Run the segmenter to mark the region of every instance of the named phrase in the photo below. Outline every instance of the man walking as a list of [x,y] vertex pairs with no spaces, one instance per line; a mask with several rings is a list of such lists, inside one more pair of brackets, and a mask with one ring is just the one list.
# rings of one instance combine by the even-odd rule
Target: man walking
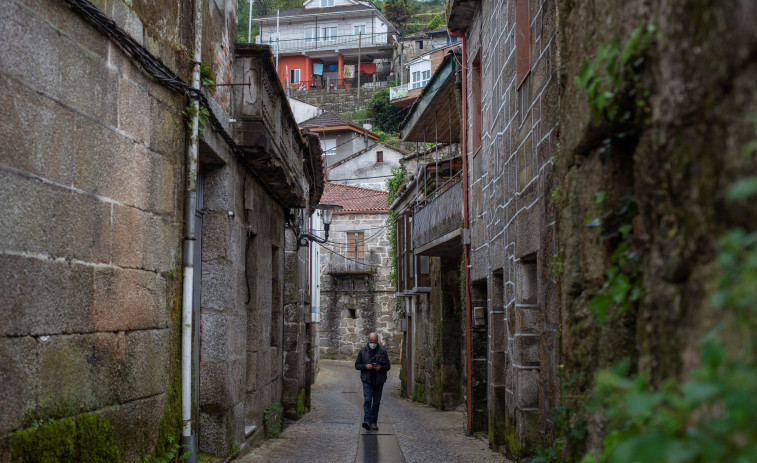
[[363,387],[364,401],[364,421],[361,426],[367,430],[378,430],[377,421],[383,386],[387,377],[387,372],[390,368],[390,364],[386,350],[378,345],[378,338],[376,333],[372,332],[368,338],[368,344],[362,348],[358,354],[355,365],[356,369],[361,371],[361,378]]

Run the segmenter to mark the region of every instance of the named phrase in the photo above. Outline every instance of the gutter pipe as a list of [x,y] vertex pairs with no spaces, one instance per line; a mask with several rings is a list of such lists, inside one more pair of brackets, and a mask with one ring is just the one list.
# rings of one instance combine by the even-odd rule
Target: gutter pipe
[[[190,454],[185,463],[197,463],[197,452],[196,437],[193,433],[191,416],[192,408],[192,343],[194,263],[195,223],[194,219],[197,202],[198,152],[199,136],[199,101],[195,99],[191,102],[193,109],[192,126],[190,138],[190,144],[187,154],[187,172],[185,196],[185,232],[183,252],[184,269],[183,275],[181,368],[181,386],[182,434],[180,440],[182,454]],[[200,86],[201,49],[202,45],[202,0],[194,0],[194,62],[192,74],[192,87],[199,90]]]
[[[462,136],[463,204],[463,236],[469,230],[468,173],[467,161],[468,157],[467,146],[467,74],[467,52],[465,34],[448,30],[450,36],[462,39]],[[467,396],[467,426],[466,435],[472,436],[472,363],[471,320],[470,279],[470,243],[466,244],[464,239],[465,292],[466,324],[466,362]]]

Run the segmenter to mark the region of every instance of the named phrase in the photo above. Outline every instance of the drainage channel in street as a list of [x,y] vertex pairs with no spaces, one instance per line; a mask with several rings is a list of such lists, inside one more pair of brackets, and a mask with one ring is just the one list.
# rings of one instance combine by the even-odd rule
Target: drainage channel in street
[[[398,442],[389,416],[382,405],[379,410],[378,423],[379,431],[368,431],[361,427],[359,437],[355,463],[404,463],[405,461]],[[348,400],[361,410],[363,409],[362,388],[359,371],[355,371],[342,392]],[[381,402],[392,400],[385,390]]]

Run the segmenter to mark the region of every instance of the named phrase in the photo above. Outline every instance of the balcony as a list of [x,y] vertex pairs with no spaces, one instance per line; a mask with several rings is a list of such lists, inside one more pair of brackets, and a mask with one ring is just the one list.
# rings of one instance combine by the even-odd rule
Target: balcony
[[385,32],[382,33],[334,36],[326,37],[308,38],[263,42],[271,46],[272,52],[287,53],[301,53],[321,51],[332,51],[344,54],[346,50],[352,50],[356,51],[360,48],[365,49],[365,53],[376,48],[391,48],[394,40],[391,33]]
[[372,252],[367,252],[363,258],[349,258],[333,253],[323,253],[328,255],[328,260],[324,273],[335,275],[353,275],[370,274],[372,269],[371,265],[380,265],[380,257]]
[[[463,174],[459,170],[452,175],[441,179],[443,181],[434,180],[433,190],[426,194],[424,198],[416,204],[412,236],[415,255],[438,256],[459,256],[462,248],[461,234],[463,219],[463,192],[461,180]],[[450,169],[454,166],[454,160],[450,160]]]

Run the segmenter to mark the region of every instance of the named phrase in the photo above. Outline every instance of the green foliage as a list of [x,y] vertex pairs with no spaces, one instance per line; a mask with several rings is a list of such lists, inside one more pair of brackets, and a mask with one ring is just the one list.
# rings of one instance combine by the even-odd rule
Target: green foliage
[[186,125],[191,132],[192,128],[192,119],[195,114],[198,114],[198,135],[200,139],[204,138],[204,127],[208,122],[208,118],[210,114],[206,108],[198,105],[197,107],[193,104],[189,104],[191,105],[186,106],[182,112],[183,117],[184,116]]
[[108,421],[93,413],[86,413],[73,418],[66,418],[58,420],[49,420],[45,422],[36,420],[32,427],[20,430],[13,435],[12,448],[12,457],[14,461],[47,463],[60,462],[116,462],[120,460],[117,444]]
[[283,409],[278,403],[271,403],[264,411],[264,428],[266,437],[271,438],[276,438],[280,436],[283,429]]
[[181,408],[180,344],[181,340],[181,300],[182,278],[183,274],[180,267],[175,271],[166,273],[166,279],[170,288],[174,291],[172,298],[173,304],[169,307],[170,315],[168,322],[171,329],[167,347],[170,364],[168,368],[170,381],[166,391],[166,399],[158,431],[158,437],[154,454],[146,461],[157,462],[169,462],[175,460],[179,449],[176,437],[180,435],[182,427]]
[[559,254],[555,253],[552,257],[552,260],[550,264],[551,270],[554,278],[558,278],[562,275],[564,271],[564,267],[563,262]]
[[[537,448],[537,456],[530,463],[563,463],[566,456],[570,462],[576,461],[579,445],[585,438],[587,433],[587,423],[585,419],[579,417],[571,407],[564,406],[555,408],[550,411],[552,424],[554,423],[556,437],[550,446]],[[558,374],[561,380],[562,397],[568,397],[570,385],[576,382],[580,375],[575,374],[568,378],[561,367]]]
[[[396,225],[396,218],[393,210],[389,210],[386,223],[387,231],[387,236],[389,243],[389,251],[391,258],[391,269],[389,278],[395,285],[395,289],[397,286],[396,274],[397,262],[397,248]],[[397,193],[404,180],[405,171],[403,164],[399,168],[391,170],[393,176],[386,180],[387,192],[387,208],[395,201]],[[399,304],[399,310],[402,310]]]
[[[642,279],[639,271],[641,256],[635,252],[631,245],[631,221],[638,213],[638,208],[635,201],[631,198],[625,198],[619,207],[604,214],[587,225],[591,227],[602,227],[600,241],[612,240],[618,243],[611,255],[610,260],[611,266],[605,271],[605,280],[600,292],[595,295],[590,302],[589,309],[596,317],[600,327],[604,322],[610,308],[617,308],[621,314],[626,311],[643,296],[644,292]],[[603,203],[606,197],[606,192],[600,191],[594,195],[593,201],[598,205]]]
[[[719,323],[699,341],[699,365],[688,373],[684,382],[671,377],[658,388],[652,387],[645,375],[626,376],[630,362],[626,360],[612,369],[599,372],[596,378],[596,395],[605,409],[610,431],[604,440],[602,453],[596,456],[588,455],[581,462],[633,463],[650,461],[700,463],[721,461],[736,462],[757,462],[757,401],[757,310],[757,232],[736,228],[724,233],[717,243],[717,262],[720,268],[720,274],[715,291],[711,294],[711,303],[719,312]],[[744,182],[736,182],[728,192],[730,197],[748,198],[754,195],[741,192]]]
[[387,20],[399,31],[403,33],[406,25],[412,17],[414,7],[412,0],[385,0],[383,7],[383,13]]
[[416,402],[424,403],[426,402],[425,387],[423,384],[419,384],[416,388],[415,392],[413,393],[412,400]]
[[395,133],[399,130],[399,125],[405,117],[406,109],[400,109],[395,107],[390,104],[389,95],[389,88],[382,88],[372,95],[368,103],[368,108],[377,128],[385,132]]
[[655,24],[640,24],[622,45],[617,38],[602,44],[593,60],[585,62],[575,79],[575,85],[587,95],[592,114],[598,120],[602,118],[612,123],[619,115],[624,119],[632,118],[633,107],[628,108],[629,101],[648,114],[649,110],[646,100],[650,92],[639,90],[640,71],[646,60],[644,55],[655,40],[661,38]]
[[215,92],[216,88],[216,73],[209,64],[203,61],[200,66],[200,77],[201,87],[207,88],[211,92]]
[[296,409],[297,417],[301,417],[305,414],[306,410],[305,401],[306,392],[305,388],[301,388],[298,394],[297,399]]
[[426,26],[427,30],[432,31],[440,28],[444,26],[445,26],[445,24],[440,15],[436,15]]
[[169,436],[165,443],[165,450],[161,455],[152,457],[146,455],[143,459],[143,463],[174,463],[186,461],[191,455],[189,452],[181,454],[182,449],[188,447],[185,445],[180,445],[174,436]]
[[368,119],[372,119],[372,114],[369,109],[365,108],[351,112],[348,112],[341,114],[345,117],[353,121],[360,121]]

